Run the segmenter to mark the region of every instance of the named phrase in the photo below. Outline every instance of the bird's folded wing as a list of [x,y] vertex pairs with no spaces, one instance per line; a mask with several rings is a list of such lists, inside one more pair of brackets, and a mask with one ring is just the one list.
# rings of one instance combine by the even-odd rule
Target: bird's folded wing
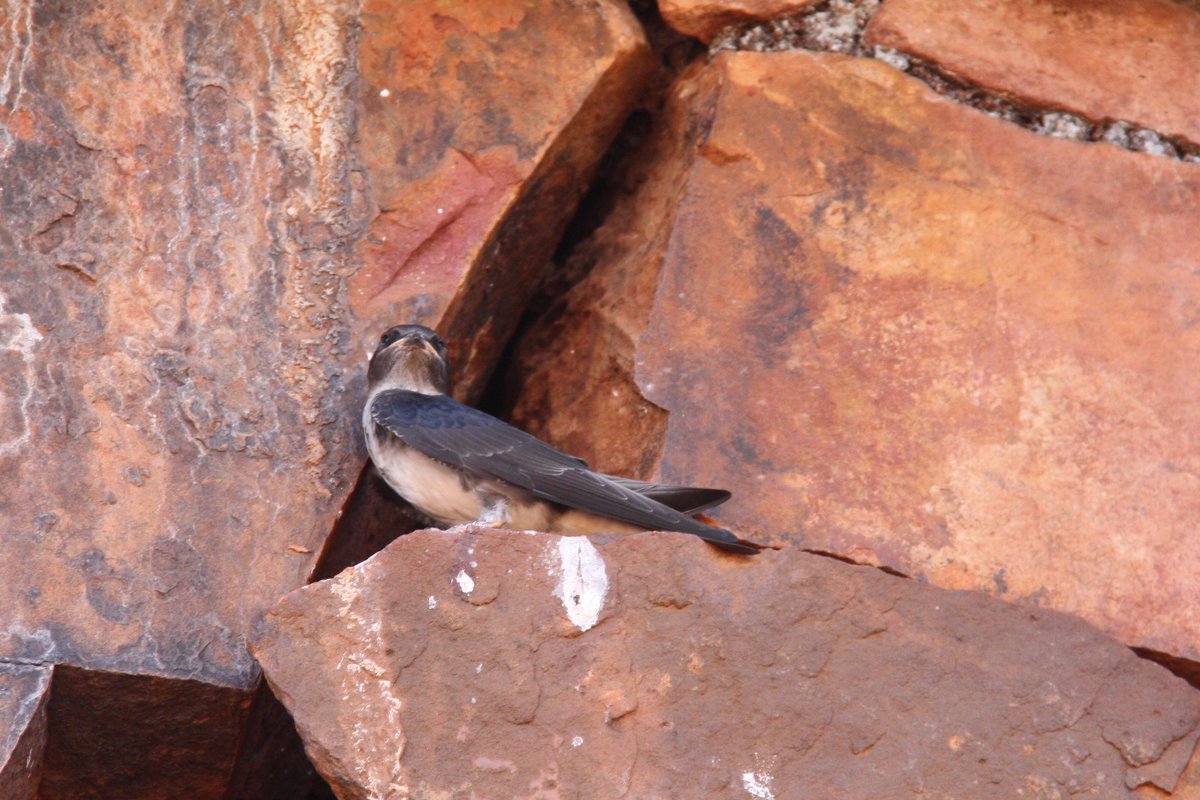
[[448,465],[512,484],[544,500],[651,529],[663,529],[693,533],[715,543],[740,549],[741,541],[727,531],[707,526],[604,475],[592,472],[584,461],[563,452],[479,410],[467,407],[444,395],[428,395],[402,390],[387,390],[376,396],[371,405],[371,419],[408,445]]

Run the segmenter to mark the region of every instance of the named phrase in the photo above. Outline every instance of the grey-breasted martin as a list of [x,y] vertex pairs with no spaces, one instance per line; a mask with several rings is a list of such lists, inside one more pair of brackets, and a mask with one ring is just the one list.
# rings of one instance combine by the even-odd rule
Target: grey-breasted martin
[[483,525],[573,534],[667,530],[691,533],[723,549],[750,555],[762,548],[725,530],[707,525],[689,516],[725,502],[731,495],[723,490],[653,484],[594,472],[583,462],[484,412],[462,405],[447,395],[449,374],[446,344],[431,330],[418,325],[399,325],[384,332],[368,368],[368,396],[362,414],[368,454],[386,482],[417,509],[442,527],[472,522]]

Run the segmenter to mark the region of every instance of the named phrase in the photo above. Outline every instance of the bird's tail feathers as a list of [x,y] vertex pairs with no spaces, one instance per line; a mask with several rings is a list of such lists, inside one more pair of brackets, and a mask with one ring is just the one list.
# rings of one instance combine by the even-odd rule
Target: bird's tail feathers
[[749,555],[754,555],[766,548],[766,546],[740,537],[728,530],[703,523],[698,520],[691,520],[695,526],[681,526],[680,531],[691,533],[721,549],[730,552]]
[[731,495],[727,490],[646,482],[616,476],[605,476],[631,490],[682,513],[692,515],[714,508],[730,499]]

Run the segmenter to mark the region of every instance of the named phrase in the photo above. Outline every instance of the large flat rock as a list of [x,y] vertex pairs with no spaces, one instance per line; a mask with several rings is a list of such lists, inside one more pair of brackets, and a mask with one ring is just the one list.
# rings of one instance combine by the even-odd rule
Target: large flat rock
[[1143,784],[1171,791],[1200,734],[1200,692],[1076,617],[1004,603],[980,593],[947,591],[790,548],[749,558],[724,555],[680,533],[574,539],[485,529],[416,532],[336,577],[291,593],[266,615],[250,643],[273,689],[293,714],[314,762],[342,798],[523,797],[898,797],[1127,796]]
[[794,52],[722,54],[675,87],[652,157],[653,169],[628,213],[618,213],[581,251],[597,268],[559,312],[540,323],[519,352],[517,422],[601,466],[733,490],[734,499],[715,514],[750,537],[776,538],[892,568],[944,587],[973,588],[1079,614],[1127,643],[1197,660],[1200,620],[1193,612],[1199,572],[1200,374],[1190,366],[1200,358],[1200,240],[1194,234],[1200,200],[1200,167],[1116,149],[1042,137],[939,97],[921,83],[872,60]]
[[[465,392],[484,378],[589,176],[637,91],[645,45],[634,19],[620,3],[599,2],[565,12],[559,3],[500,2],[445,12],[441,3],[297,3],[268,1],[236,10],[209,1],[162,8],[136,3],[16,4],[0,15],[8,44],[0,84],[0,444],[0,658],[162,678],[229,690],[223,704],[235,709],[260,678],[242,640],[248,620],[307,577],[366,458],[357,431],[366,347],[386,325],[416,319],[480,337],[457,338]],[[219,759],[231,759],[243,713],[209,718],[227,731]],[[496,284],[521,286],[497,299]],[[115,682],[132,692],[150,682]],[[129,759],[150,752],[127,747]]]
[[1200,50],[1200,12],[1169,0],[1042,0],[1038,2],[1008,2],[1000,0],[886,0],[865,31],[866,44],[899,50],[934,64],[946,72],[1038,108],[1069,111],[1095,121],[1123,120],[1200,146],[1200,73],[1196,69],[1196,55]]

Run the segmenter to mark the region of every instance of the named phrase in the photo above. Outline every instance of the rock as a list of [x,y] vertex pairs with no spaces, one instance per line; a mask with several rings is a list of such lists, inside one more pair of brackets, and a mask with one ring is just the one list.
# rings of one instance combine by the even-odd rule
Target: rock
[[588,798],[612,796],[797,797],[878,797],[916,794],[1008,798],[1024,792],[1126,797],[1129,789],[1149,783],[1170,792],[1200,736],[1200,692],[1073,616],[1000,602],[981,593],[946,591],[790,548],[750,558],[722,555],[683,535],[658,533],[585,539],[482,529],[416,532],[338,576],[291,593],[264,617],[249,643],[273,690],[292,712],[314,763],[342,798],[488,796]]
[[[84,798],[175,797],[186,784],[188,797],[223,798],[238,757],[239,739],[231,734],[245,729],[251,698],[211,682],[105,672],[62,665],[56,666],[48,712],[48,743],[38,798]],[[281,792],[255,796],[287,797]]]
[[653,65],[640,26],[623,3],[608,1],[566,10],[548,1],[453,5],[370,0],[363,9],[361,139],[377,212],[354,252],[364,264],[349,281],[351,307],[363,317],[441,325],[461,374],[455,392],[464,399],[477,396],[494,361],[513,330],[599,160],[634,103]]
[[0,664],[0,795],[8,800],[36,800],[42,771],[42,761],[46,739],[46,711],[52,668],[45,666]]
[[747,25],[796,13],[817,4],[820,0],[659,0],[658,5],[664,20],[678,31],[709,42],[724,28],[734,25]]
[[1190,760],[1177,781],[1173,791],[1167,792],[1148,783],[1134,789],[1133,796],[1139,800],[1147,800],[1169,798],[1176,800],[1197,800],[1200,796],[1200,748],[1194,751]]
[[[439,3],[267,2],[239,11],[205,1],[169,9],[129,4],[19,4],[3,14],[13,45],[0,80],[0,480],[6,488],[0,507],[0,659],[78,667],[60,718],[52,721],[45,781],[60,796],[87,797],[91,786],[120,786],[121,797],[158,796],[157,779],[215,792],[231,771],[259,673],[242,640],[249,619],[308,577],[365,460],[357,427],[366,347],[401,312],[442,324],[462,353],[464,391],[479,385],[521,311],[522,289],[497,293],[497,283],[529,288],[636,90],[645,46],[629,10],[615,2],[593,2],[566,14],[554,3],[502,2],[448,11]],[[72,750],[52,732],[131,745]],[[139,744],[165,736],[156,723],[179,723],[168,748]],[[128,722],[160,702],[171,706],[136,730]],[[413,306],[413,288],[436,272]],[[402,265],[380,278],[381,264]]]
[[1086,3],[1058,0],[1034,3],[1010,3],[1003,0],[887,0],[865,30],[865,43],[916,56],[959,78],[1018,99],[1033,107],[1065,110],[1094,121],[1121,120],[1200,145],[1200,79],[1193,60],[1200,49],[1200,13],[1168,0],[1102,0]]
[[1188,365],[1199,359],[1200,241],[1194,236],[1200,167],[1111,148],[1039,136],[937,96],[923,84],[873,60],[793,52],[722,54],[675,88],[653,158],[658,162],[627,214],[616,214],[581,251],[597,268],[520,346],[513,374],[521,376],[513,421],[604,467],[626,467],[639,476],[730,488],[734,499],[714,513],[720,523],[758,541],[776,539],[890,568],[945,587],[983,589],[1008,598],[1076,613],[1133,646],[1199,661],[1200,621],[1191,611],[1200,552],[1191,533],[1199,524],[1200,375]]

